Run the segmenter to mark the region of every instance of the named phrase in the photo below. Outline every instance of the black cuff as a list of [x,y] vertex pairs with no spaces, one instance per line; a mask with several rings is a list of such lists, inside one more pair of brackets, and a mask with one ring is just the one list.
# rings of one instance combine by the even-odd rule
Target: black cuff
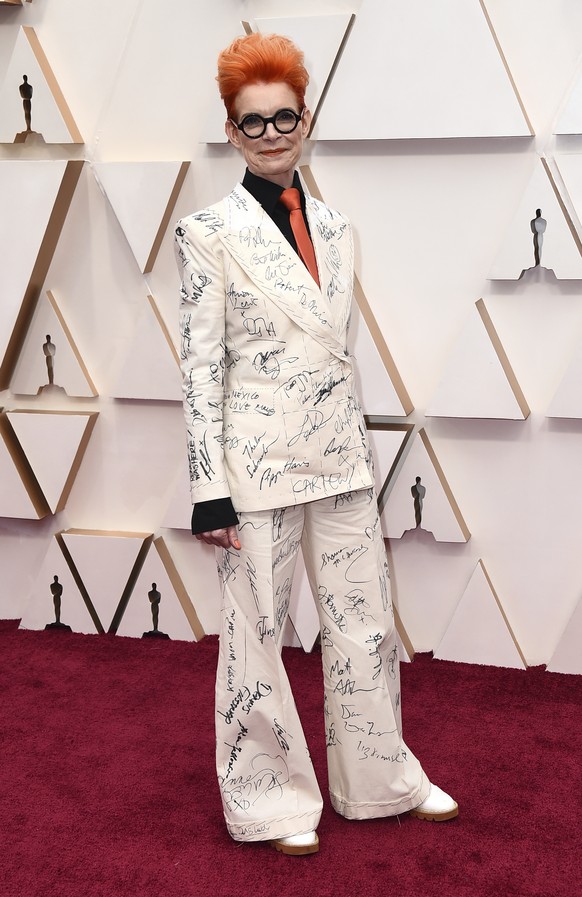
[[217,529],[226,528],[233,525],[238,525],[238,518],[233,506],[230,497],[199,502],[194,505],[192,516],[191,527],[193,534],[212,531]]

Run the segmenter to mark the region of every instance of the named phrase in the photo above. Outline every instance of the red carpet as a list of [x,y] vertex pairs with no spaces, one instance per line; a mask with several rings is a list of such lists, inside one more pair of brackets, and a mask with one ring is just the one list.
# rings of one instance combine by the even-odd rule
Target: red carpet
[[[5,897],[255,897],[349,897],[389,895],[396,897],[576,897],[582,893],[580,863],[582,678],[545,673],[540,669],[513,671],[436,661],[422,655],[402,669],[406,739],[436,783],[452,792],[462,808],[458,820],[434,825],[407,817],[348,823],[326,805],[320,829],[321,852],[309,858],[284,857],[265,845],[236,845],[225,833],[213,767],[213,682],[218,642],[211,637],[198,644],[16,630],[16,623],[0,624],[0,844],[0,896]],[[324,794],[325,766],[319,656],[285,648],[285,657]]]

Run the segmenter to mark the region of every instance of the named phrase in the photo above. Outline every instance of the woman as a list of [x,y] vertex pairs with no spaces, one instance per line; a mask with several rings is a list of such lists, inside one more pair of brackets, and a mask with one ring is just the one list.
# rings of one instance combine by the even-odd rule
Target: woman
[[339,813],[354,820],[409,812],[423,819],[448,819],[458,815],[457,803],[430,782],[401,736],[399,670],[387,562],[374,493],[371,458],[346,341],[353,282],[353,241],[348,220],[307,193],[296,170],[312,118],[304,102],[308,77],[301,52],[286,37],[253,34],[236,40],[219,56],[217,81],[227,110],[226,134],[247,163],[245,176],[226,199],[180,221],[176,228],[177,261],[181,272],[181,349],[193,508],[192,528],[198,539],[217,546],[223,601],[216,697],[217,769],[227,827],[235,841],[269,840],[285,854],[316,853],[322,800],[279,652],[297,554],[300,546],[320,616],[331,803]]

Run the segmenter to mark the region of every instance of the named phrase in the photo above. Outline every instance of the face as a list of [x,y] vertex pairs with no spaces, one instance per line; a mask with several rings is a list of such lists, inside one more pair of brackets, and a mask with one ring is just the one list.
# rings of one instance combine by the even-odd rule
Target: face
[[[249,170],[256,175],[286,188],[291,185],[295,168],[301,156],[304,140],[308,133],[312,115],[306,109],[303,118],[292,133],[280,134],[274,127],[273,123],[269,123],[264,134],[256,139],[249,138],[236,128],[232,121],[228,120],[225,127],[228,138],[235,147],[241,151]],[[245,115],[256,113],[266,118],[272,116],[280,109],[289,108],[300,114],[299,104],[294,92],[287,84],[278,83],[248,85],[241,89],[236,98],[234,119],[239,123]]]

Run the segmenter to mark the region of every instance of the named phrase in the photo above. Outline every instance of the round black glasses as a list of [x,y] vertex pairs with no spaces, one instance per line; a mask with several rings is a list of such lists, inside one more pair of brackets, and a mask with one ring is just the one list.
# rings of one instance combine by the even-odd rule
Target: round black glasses
[[240,123],[233,122],[234,125],[246,135],[249,139],[259,139],[265,132],[268,124],[272,123],[276,131],[283,134],[288,134],[294,131],[301,120],[303,116],[303,111],[299,114],[288,108],[284,108],[277,111],[273,116],[266,118],[256,113],[246,114]]

